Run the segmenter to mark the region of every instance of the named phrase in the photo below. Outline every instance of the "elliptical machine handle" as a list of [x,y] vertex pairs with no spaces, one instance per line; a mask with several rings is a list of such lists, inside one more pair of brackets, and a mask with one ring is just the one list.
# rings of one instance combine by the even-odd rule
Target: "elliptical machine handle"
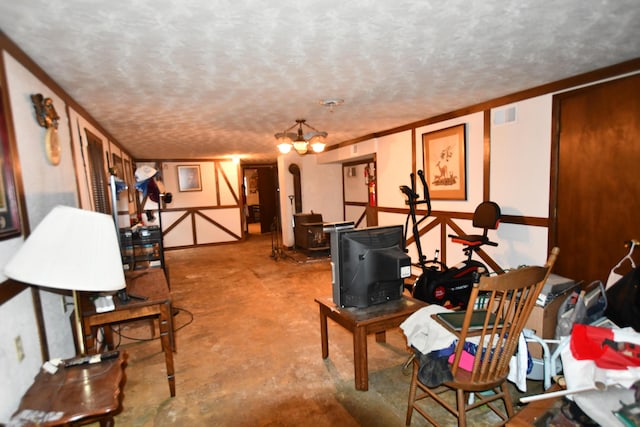
[[431,212],[431,204],[429,191],[424,174],[423,170],[418,170],[417,172],[420,179],[422,183],[424,194],[424,201],[426,202],[427,206],[427,216],[430,216]]
[[412,200],[417,200],[418,196],[414,191],[407,186],[403,185],[399,187],[402,192],[408,197],[408,199],[405,204],[410,204]]

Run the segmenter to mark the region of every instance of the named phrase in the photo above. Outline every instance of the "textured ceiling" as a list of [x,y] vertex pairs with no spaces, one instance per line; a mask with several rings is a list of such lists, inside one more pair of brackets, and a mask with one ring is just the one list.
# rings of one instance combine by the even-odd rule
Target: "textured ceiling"
[[[133,0],[127,1],[47,0],[0,1],[0,29],[33,59],[136,158],[186,159],[244,154],[255,160],[276,159],[275,134],[294,124],[296,118],[306,118],[310,125],[329,133],[328,145],[377,132],[570,76],[640,57],[640,1],[634,0],[531,0],[527,1],[467,0],[281,0],[270,2],[255,0]],[[331,112],[318,101],[327,98],[344,98],[345,103]]]

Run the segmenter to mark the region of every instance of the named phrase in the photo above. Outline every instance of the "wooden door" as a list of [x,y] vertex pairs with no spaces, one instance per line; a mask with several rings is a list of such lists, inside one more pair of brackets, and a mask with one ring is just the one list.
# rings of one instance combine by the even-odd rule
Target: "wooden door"
[[278,194],[277,171],[277,167],[273,166],[267,167],[258,167],[258,186],[260,214],[261,233],[267,233],[271,231],[273,226],[275,226],[279,220],[279,210],[277,207]]
[[640,74],[559,95],[554,97],[555,139],[552,151],[552,181],[550,246],[558,245],[561,251],[554,269],[557,274],[590,283],[595,280],[606,282],[610,270],[627,251],[624,247],[624,240],[640,239],[640,138]]

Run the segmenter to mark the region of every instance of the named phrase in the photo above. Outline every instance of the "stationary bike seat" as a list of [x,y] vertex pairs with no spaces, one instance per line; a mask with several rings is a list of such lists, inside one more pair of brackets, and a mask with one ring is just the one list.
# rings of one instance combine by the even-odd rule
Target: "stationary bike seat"
[[491,201],[484,201],[477,206],[473,216],[473,226],[477,228],[482,228],[484,232],[482,235],[477,234],[471,235],[449,235],[453,242],[462,244],[471,247],[477,247],[483,245],[497,246],[497,243],[491,242],[487,235],[487,229],[497,229],[500,222],[501,213],[499,205]]
[[485,244],[493,246],[497,246],[497,243],[491,242],[486,236],[480,235],[463,235],[459,236],[455,235],[448,235],[452,240],[452,242],[461,244],[472,247],[480,246]]

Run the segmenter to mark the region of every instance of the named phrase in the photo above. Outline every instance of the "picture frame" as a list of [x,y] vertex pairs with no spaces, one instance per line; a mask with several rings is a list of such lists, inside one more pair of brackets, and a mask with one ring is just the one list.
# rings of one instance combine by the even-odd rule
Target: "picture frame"
[[431,199],[442,200],[466,200],[467,196],[466,191],[466,125],[462,124],[431,132],[422,134],[423,143],[424,169]]
[[113,155],[112,153],[112,167],[114,175],[119,178],[124,180],[123,163],[123,162],[122,158],[118,155],[114,153]]
[[198,191],[202,191],[202,186],[200,170],[200,165],[177,165],[178,177],[179,192]]
[[3,104],[0,97],[0,241],[18,236],[22,234],[22,228],[19,213],[18,199],[14,176],[12,160],[13,158],[8,137],[8,133]]

